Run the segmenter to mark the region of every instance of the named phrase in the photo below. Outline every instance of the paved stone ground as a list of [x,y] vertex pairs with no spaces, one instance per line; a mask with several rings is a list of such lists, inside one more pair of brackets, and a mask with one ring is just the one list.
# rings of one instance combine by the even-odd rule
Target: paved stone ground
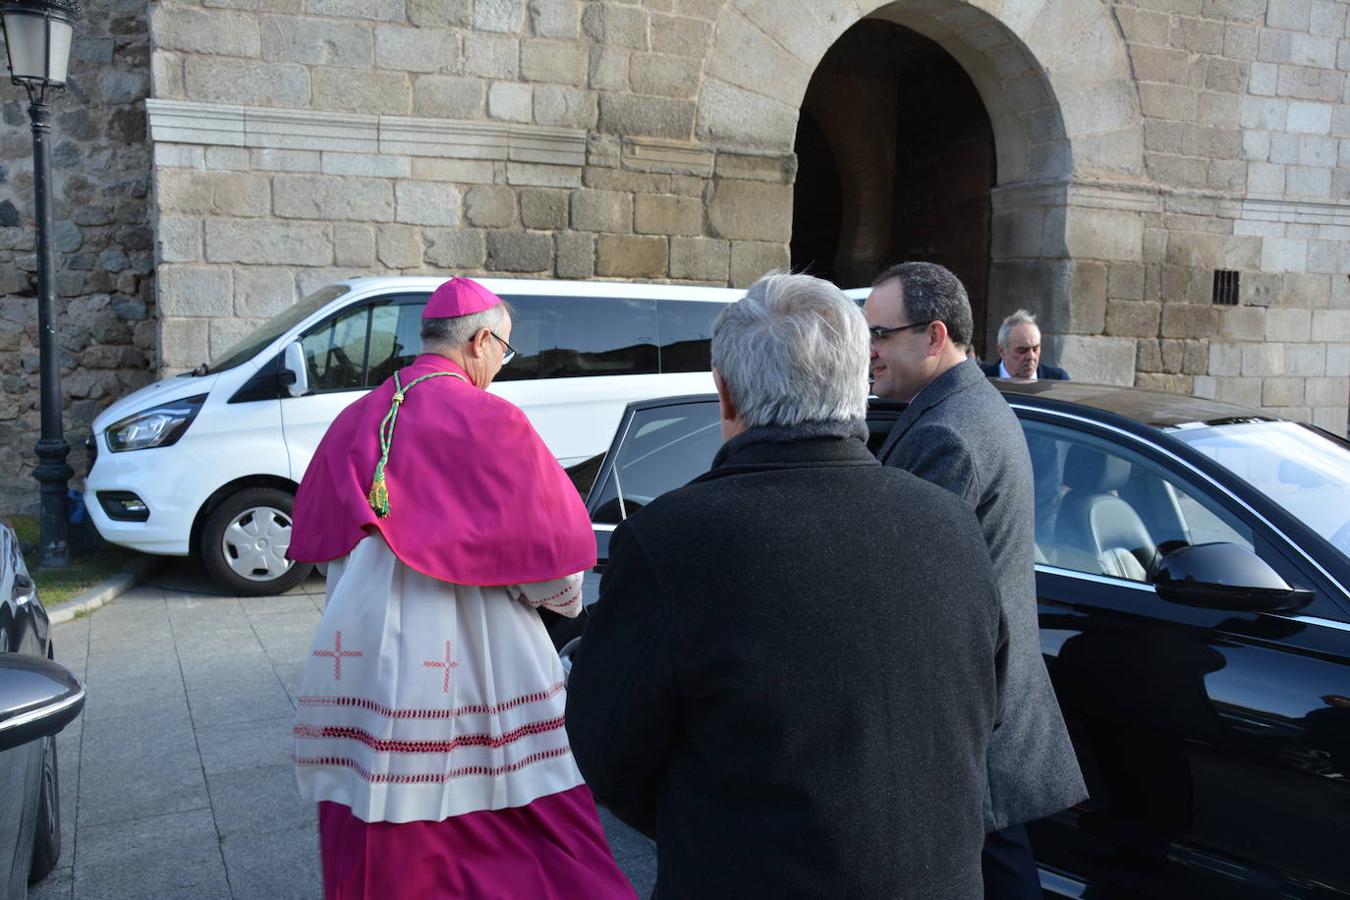
[[[321,898],[314,806],[299,799],[289,760],[295,694],[323,602],[322,583],[317,578],[281,597],[239,598],[220,596],[191,561],[183,561],[88,617],[55,627],[56,658],[85,681],[89,695],[83,715],[59,737],[63,854],[55,872],[29,892],[37,900],[136,900],[140,898]],[[655,876],[655,846],[602,811],[614,854],[643,898],[649,896]]]

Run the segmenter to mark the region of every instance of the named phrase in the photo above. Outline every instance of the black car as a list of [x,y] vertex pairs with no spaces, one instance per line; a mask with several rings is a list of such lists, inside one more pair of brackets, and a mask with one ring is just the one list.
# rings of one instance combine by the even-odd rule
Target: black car
[[[1325,432],[1248,409],[1194,398],[1070,382],[996,383],[1021,421],[1035,469],[1038,592],[1042,648],[1092,795],[1088,801],[1031,828],[1044,886],[1050,893],[1079,897],[1350,897],[1350,444]],[[571,470],[587,497],[602,564],[613,528],[653,498],[705,472],[721,443],[716,398],[711,395],[639,402],[629,406],[606,457]],[[874,401],[868,417],[875,453],[903,406]],[[551,622],[559,645],[581,627]],[[593,602],[599,578],[591,576],[587,600]]]
[[72,674],[54,662],[48,617],[22,557],[16,537],[8,525],[0,524],[0,805],[0,890],[7,899],[25,897],[27,885],[44,877],[53,868],[61,852],[59,785],[56,734],[81,713],[85,698],[84,688]]

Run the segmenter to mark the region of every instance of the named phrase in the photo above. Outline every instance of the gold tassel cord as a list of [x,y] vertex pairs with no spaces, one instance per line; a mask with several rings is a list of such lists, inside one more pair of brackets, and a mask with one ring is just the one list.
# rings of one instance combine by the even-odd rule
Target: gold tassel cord
[[372,481],[372,485],[367,495],[368,503],[379,518],[386,518],[390,515],[391,507],[388,483],[385,471],[389,460],[393,436],[399,409],[413,386],[431,378],[441,376],[454,376],[452,372],[434,372],[418,377],[408,384],[406,388],[401,385],[397,371],[394,376],[395,393],[393,395],[391,408],[380,424],[379,433],[381,454],[376,466]]

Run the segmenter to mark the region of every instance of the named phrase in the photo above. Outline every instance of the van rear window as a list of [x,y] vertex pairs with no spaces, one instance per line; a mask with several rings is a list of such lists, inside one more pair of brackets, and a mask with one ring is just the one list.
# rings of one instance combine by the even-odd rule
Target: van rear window
[[714,321],[726,304],[711,302],[661,300],[658,305],[660,344],[659,366],[662,372],[704,372],[711,370],[710,343]]
[[656,374],[659,370],[657,312],[655,300],[576,297],[506,296],[512,310],[511,342],[519,355],[495,377],[497,381],[615,375]]

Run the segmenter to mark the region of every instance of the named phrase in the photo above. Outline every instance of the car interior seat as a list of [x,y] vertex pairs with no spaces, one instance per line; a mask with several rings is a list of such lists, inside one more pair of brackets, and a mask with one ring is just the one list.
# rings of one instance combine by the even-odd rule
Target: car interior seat
[[1125,460],[1088,447],[1076,446],[1070,449],[1065,462],[1065,492],[1055,523],[1057,562],[1065,567],[1137,581],[1146,581],[1156,564],[1157,547],[1147,528],[1133,507],[1115,493],[1129,481],[1132,466]]

